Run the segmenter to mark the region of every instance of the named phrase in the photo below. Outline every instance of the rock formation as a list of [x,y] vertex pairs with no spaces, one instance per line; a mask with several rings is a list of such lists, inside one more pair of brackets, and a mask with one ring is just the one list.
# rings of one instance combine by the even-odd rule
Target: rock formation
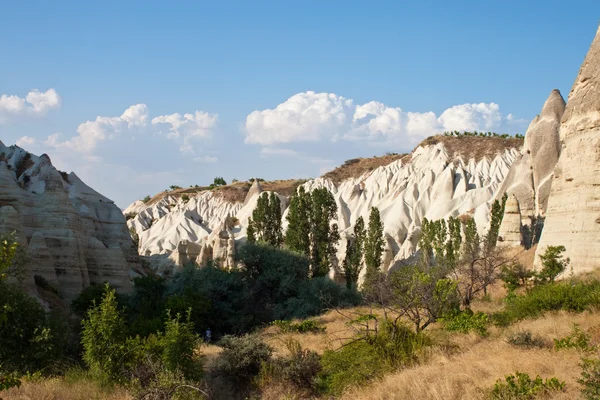
[[600,78],[600,30],[598,30],[569,95],[567,106],[563,115],[560,130],[560,139],[562,147],[551,185],[550,195],[544,228],[537,250],[536,263],[540,263],[538,255],[549,245],[564,245],[566,249],[566,256],[570,258],[575,273],[587,271],[600,266]]
[[[367,222],[371,207],[378,207],[384,224],[386,242],[384,269],[411,256],[416,249],[422,218],[436,219],[468,214],[474,217],[480,229],[484,230],[489,222],[489,209],[519,152],[520,141],[512,139],[469,137],[437,137],[416,148],[410,156],[397,160],[355,177],[351,177],[336,183],[324,177],[306,182],[303,186],[309,191],[323,186],[333,194],[338,206],[338,225],[342,239],[338,249],[338,260],[344,257],[345,239],[352,231],[355,222],[361,215]],[[181,266],[181,260],[189,259],[190,250],[184,249],[190,242],[201,248],[196,260],[201,266],[211,259],[219,259],[224,267],[232,267],[235,242],[245,241],[245,228],[263,188],[255,181],[243,202],[230,202],[209,189],[190,196],[189,202],[169,194],[151,204],[135,202],[124,211],[129,216],[128,225],[140,235],[139,254],[148,255],[171,254],[171,259]],[[334,279],[342,272],[336,269],[330,274]],[[287,205],[287,198],[280,196],[283,205]],[[286,212],[283,213],[283,224],[286,229]],[[470,153],[469,147],[480,151]]]
[[[526,132],[523,148],[513,164],[509,173],[500,190],[499,195],[507,193],[513,197],[516,204],[511,201],[510,207],[506,207],[504,219],[499,235],[506,243],[515,245],[522,244],[528,247],[532,244],[536,231],[540,227],[546,212],[554,168],[558,160],[560,152],[560,140],[559,135],[560,121],[565,109],[565,103],[559,91],[554,89],[544,104],[540,114],[533,119]],[[517,208],[521,218],[520,225],[516,225],[515,213]],[[516,232],[521,232],[521,238],[516,237]]]
[[67,174],[54,169],[47,154],[37,157],[16,146],[7,147],[0,141],[0,232],[15,231],[22,247],[26,250],[28,261],[26,266],[28,290],[35,290],[32,284],[34,275],[40,275],[53,285],[68,299],[72,299],[84,288],[92,283],[108,282],[120,290],[126,291],[131,288],[130,270],[139,266],[140,262],[121,212],[112,201],[101,195],[83,183],[74,173]]

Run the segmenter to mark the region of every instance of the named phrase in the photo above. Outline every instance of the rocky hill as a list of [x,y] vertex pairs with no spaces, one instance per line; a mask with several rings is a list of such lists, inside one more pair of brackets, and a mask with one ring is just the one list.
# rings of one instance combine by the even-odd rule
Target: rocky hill
[[90,188],[73,173],[68,174],[57,170],[47,155],[36,156],[17,146],[7,147],[0,141],[0,232],[16,231],[20,244],[26,250],[26,287],[35,295],[34,275],[41,276],[60,291],[68,299],[72,299],[84,288],[94,282],[101,283],[107,281],[125,292],[131,288],[130,272],[139,268],[141,264],[126,227],[123,215],[113,202]]
[[[342,238],[338,251],[339,260],[345,252],[345,238],[360,215],[367,220],[371,207],[379,208],[384,223],[386,241],[385,268],[414,254],[421,222],[424,217],[435,219],[466,214],[473,216],[482,230],[487,226],[490,204],[498,195],[515,159],[520,156],[521,139],[493,137],[463,136],[459,137],[435,136],[424,141],[411,154],[349,160],[343,165],[322,177],[302,183],[307,190],[325,186],[334,196],[338,206],[338,224]],[[186,189],[163,193],[147,202],[137,201],[124,210],[129,219],[127,224],[138,235],[140,254],[148,256],[166,255],[179,266],[191,261],[202,264],[211,259],[221,259],[225,267],[231,266],[236,243],[245,241],[245,231],[248,218],[255,207],[259,194],[265,191],[274,191],[281,197],[284,208],[288,205],[288,197],[301,182],[287,181],[287,185],[256,181],[251,187],[249,183],[236,183],[227,187],[210,190],[201,188],[193,193]],[[228,192],[237,192],[237,197],[224,195]],[[330,273],[334,277],[341,271],[335,270]],[[286,214],[284,210],[284,228]]]

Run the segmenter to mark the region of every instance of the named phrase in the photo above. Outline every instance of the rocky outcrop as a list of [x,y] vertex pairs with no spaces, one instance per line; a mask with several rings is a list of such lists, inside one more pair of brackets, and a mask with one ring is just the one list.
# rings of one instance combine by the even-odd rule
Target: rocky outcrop
[[[338,205],[338,225],[342,239],[338,249],[338,261],[344,257],[345,241],[359,216],[367,220],[372,206],[380,210],[385,230],[384,270],[415,253],[422,218],[436,219],[465,214],[472,216],[482,231],[489,222],[489,209],[519,152],[515,147],[505,147],[507,140],[499,138],[463,137],[458,138],[442,137],[433,143],[420,146],[408,157],[397,160],[356,177],[346,179],[336,184],[330,179],[323,177],[305,182],[304,187],[309,191],[323,186],[332,193]],[[140,237],[140,255],[171,254],[171,259],[181,265],[181,260],[189,258],[185,243],[199,244],[201,249],[196,260],[198,265],[204,265],[209,259],[220,260],[222,266],[228,268],[233,266],[235,243],[245,241],[247,223],[262,191],[261,185],[255,181],[243,202],[232,203],[208,190],[195,194],[186,202],[180,197],[168,195],[150,206],[138,201],[126,209],[124,213],[133,216],[127,223]],[[454,150],[462,148],[479,149],[477,158],[472,155],[466,156]],[[334,279],[342,272],[337,267],[330,273]],[[287,206],[287,197],[279,196],[283,207]],[[283,212],[283,224],[286,229],[286,212]]]
[[84,184],[74,173],[66,174],[55,169],[47,155],[37,157],[16,146],[7,147],[0,141],[0,232],[15,231],[22,246],[26,251],[28,260],[26,267],[29,289],[34,275],[42,276],[62,292],[66,299],[72,299],[84,288],[92,283],[108,282],[119,290],[126,291],[131,288],[130,270],[139,266],[139,261],[121,211],[113,202]]
[[[537,250],[537,256],[549,245],[564,245],[566,249],[566,256],[570,258],[575,273],[587,271],[600,266],[600,31],[599,29],[569,95],[567,106],[563,115],[560,130],[561,151],[558,162],[554,170],[544,228]],[[536,256],[536,264],[540,258]]]
[[[501,226],[500,237],[507,239],[506,243],[530,246],[540,221],[545,217],[554,168],[558,160],[560,152],[560,140],[559,136],[560,122],[565,109],[565,102],[559,91],[554,89],[544,104],[540,114],[533,119],[527,130],[522,150],[511,167],[510,171],[500,190],[499,195],[507,193],[517,201],[505,209],[504,219],[508,221]],[[517,229],[514,211],[514,207],[518,207],[521,219],[519,229]],[[518,240],[515,232],[523,232],[522,237]]]
[[514,246],[518,246],[522,244],[522,232],[521,215],[518,201],[515,195],[510,195],[505,204],[505,209],[503,219],[499,230],[498,241],[500,244]]

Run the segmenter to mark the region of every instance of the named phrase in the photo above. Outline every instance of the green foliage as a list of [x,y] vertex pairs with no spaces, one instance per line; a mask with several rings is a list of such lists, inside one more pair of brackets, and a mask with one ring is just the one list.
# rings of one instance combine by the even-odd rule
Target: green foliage
[[506,375],[504,383],[501,379],[497,381],[491,391],[490,398],[496,400],[522,400],[534,399],[541,396],[548,397],[552,392],[561,391],[565,388],[565,381],[560,381],[554,377],[544,380],[537,375],[535,379],[531,379],[527,373],[522,373],[517,371],[514,375]]
[[5,234],[7,233],[0,235],[0,282],[4,281],[7,278],[9,271],[13,265],[14,260],[19,246],[16,240],[15,233]]
[[123,380],[123,371],[127,358],[130,353],[127,343],[127,330],[125,320],[122,314],[119,310],[115,292],[107,286],[101,303],[87,311],[87,319],[82,321],[82,328],[81,339],[84,350],[82,357],[92,374],[102,381],[113,382],[119,382]]
[[281,203],[279,197],[272,191],[270,195],[265,192],[257,200],[257,205],[253,211],[252,216],[248,221],[248,225],[247,232],[248,242],[253,243],[257,241],[263,242],[275,247],[280,247],[283,243],[283,237],[281,221],[282,216],[281,209]]
[[259,373],[262,364],[269,361],[272,355],[273,349],[256,336],[248,335],[239,337],[231,336],[224,336],[219,343],[223,348],[223,350],[215,362],[214,369],[220,374],[227,376],[239,385],[244,385],[249,384],[254,377]]
[[564,246],[548,246],[543,254],[539,255],[542,262],[542,270],[535,275],[535,280],[536,284],[544,284],[554,282],[556,278],[564,272],[570,262],[569,258],[563,259],[562,253],[566,250]]
[[181,200],[185,203],[187,203],[190,199],[190,198],[187,194],[183,194],[181,198]]
[[507,338],[507,342],[512,345],[517,347],[532,348],[542,348],[547,347],[546,342],[542,338],[533,335],[531,331],[527,330],[519,331],[511,335]]
[[322,369],[321,362],[321,357],[316,352],[301,348],[300,342],[290,339],[285,343],[287,348],[290,353],[290,357],[282,359],[275,360],[274,365],[277,377],[294,385],[299,388],[315,391],[317,384],[317,377],[320,373]]
[[291,199],[287,217],[288,225],[285,237],[285,243],[286,247],[293,251],[300,253],[308,257],[310,254],[310,226],[309,217],[311,206],[311,200],[310,193],[306,192],[303,186],[299,186],[296,193]]
[[345,256],[342,267],[344,272],[347,287],[350,289],[353,285],[357,285],[359,276],[362,269],[362,265],[364,248],[364,244],[366,237],[365,227],[363,218],[359,217],[356,222],[354,228],[353,235],[348,238]]
[[582,371],[578,382],[581,386],[580,392],[585,400],[600,400],[600,359],[582,359],[582,363],[580,364]]
[[[101,302],[107,289],[105,285],[92,284],[83,290],[71,303],[71,310],[78,316],[83,318],[87,316],[88,310]],[[117,300],[119,304],[119,308],[122,308],[126,303],[126,299],[122,296],[116,293]],[[113,290],[114,288],[109,286],[109,290]]]
[[332,194],[325,188],[316,189],[308,194],[301,185],[291,200],[287,218],[288,226],[285,238],[286,247],[308,257],[310,261],[310,272],[312,277],[326,276],[331,268],[331,258],[335,255],[337,242],[339,241],[339,233],[336,225],[330,222],[337,219],[337,206]]
[[449,331],[455,331],[464,333],[468,333],[470,331],[474,331],[483,336],[487,335],[487,326],[489,322],[489,319],[487,314],[480,312],[474,313],[470,309],[466,309],[463,311],[458,311],[452,312],[442,318],[442,321],[445,329]]
[[554,346],[555,350],[572,349],[583,351],[591,351],[595,350],[596,346],[591,345],[591,339],[590,335],[586,333],[582,330],[576,325],[575,325],[571,334],[559,339],[554,339]]
[[172,191],[173,190],[181,189],[181,187],[177,185],[172,185],[169,187]]
[[520,287],[526,287],[529,280],[535,275],[534,271],[527,270],[525,266],[519,263],[510,263],[502,267],[501,272],[499,276],[501,280],[505,282],[505,286],[509,291],[513,291]]
[[492,315],[493,322],[497,325],[506,326],[512,323],[526,318],[540,316],[543,312],[550,311],[563,310],[575,312],[580,312],[586,309],[590,306],[600,304],[600,281],[593,281],[589,282],[569,283],[563,282],[551,283],[533,288],[521,295],[515,295],[507,299],[505,310]]
[[180,313],[173,318],[169,310],[164,327],[164,334],[160,335],[161,360],[167,371],[174,372],[181,371],[186,378],[200,379],[202,375],[201,363],[195,357],[194,352],[200,343],[200,339],[198,335],[194,333],[194,325],[190,320],[191,308],[187,313],[185,321],[182,322]]
[[142,200],[142,202],[147,203],[149,200],[150,202],[151,197],[148,195],[146,195]]
[[325,327],[320,324],[316,321],[311,319],[307,319],[299,323],[294,323],[288,320],[275,320],[271,324],[279,328],[282,332],[287,333],[321,333],[325,331]]
[[48,315],[36,299],[32,298],[17,287],[0,281],[0,311],[3,316],[0,326],[0,363],[5,371],[16,371],[21,372],[43,370],[61,358],[65,350],[67,334],[63,328],[64,324],[59,323],[58,316]]
[[[140,335],[144,337],[157,332],[162,329],[166,306],[165,294],[167,286],[165,281],[162,277],[150,275],[146,277],[140,277],[134,278],[134,289],[127,301],[127,309],[128,331],[129,335]],[[187,308],[180,308],[172,311],[183,315]]]
[[227,183],[224,179],[223,177],[215,177],[212,183],[209,185],[209,189],[214,189],[214,188],[227,185]]
[[455,281],[445,278],[441,269],[418,266],[405,266],[392,273],[390,277],[391,288],[394,306],[400,309],[403,314],[413,322],[416,331],[419,332],[443,316],[452,313],[458,308],[457,285]]
[[382,256],[384,247],[383,226],[378,208],[372,207],[369,218],[368,227],[364,244],[364,254],[367,271],[368,280],[375,275],[380,269]]
[[134,212],[130,212],[130,213],[125,214],[125,217],[127,221],[128,221],[135,218],[137,215],[138,214]]
[[[21,386],[21,382],[18,378],[17,374],[13,373],[8,374],[2,373],[2,369],[0,364],[0,392],[3,391],[7,390],[14,387],[19,387]],[[2,400],[1,396],[0,400]]]
[[352,386],[360,386],[371,380],[382,376],[387,372],[412,364],[416,361],[419,351],[430,343],[429,339],[421,333],[415,333],[402,324],[398,324],[388,320],[383,320],[377,331],[371,330],[363,334],[336,351],[330,350],[325,351],[322,357],[323,370],[320,379],[322,388],[325,392],[335,395],[340,395],[345,388]]
[[506,193],[502,197],[501,201],[495,200],[492,205],[491,210],[490,223],[490,227],[486,236],[485,240],[485,244],[488,248],[492,248],[496,246],[497,241],[499,233],[500,226],[503,218],[505,207],[506,202],[508,197]]
[[[513,137],[509,133],[499,134],[494,132],[462,131],[447,131],[443,133],[444,136],[465,137],[492,137],[504,139],[508,139]],[[524,139],[524,135],[516,133],[514,138],[520,139]]]

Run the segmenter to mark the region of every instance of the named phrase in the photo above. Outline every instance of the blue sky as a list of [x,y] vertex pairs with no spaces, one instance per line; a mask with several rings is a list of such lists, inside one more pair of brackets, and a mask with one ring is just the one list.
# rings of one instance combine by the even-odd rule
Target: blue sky
[[84,181],[122,206],[173,185],[209,184],[216,175],[226,179],[314,177],[350,158],[408,151],[424,137],[449,128],[523,132],[554,87],[566,97],[597,28],[600,16],[599,1],[439,1],[360,2],[356,1],[160,2],[156,1],[34,2],[0,2],[0,139],[6,144],[18,143],[35,154],[48,153],[58,168],[76,172]]

